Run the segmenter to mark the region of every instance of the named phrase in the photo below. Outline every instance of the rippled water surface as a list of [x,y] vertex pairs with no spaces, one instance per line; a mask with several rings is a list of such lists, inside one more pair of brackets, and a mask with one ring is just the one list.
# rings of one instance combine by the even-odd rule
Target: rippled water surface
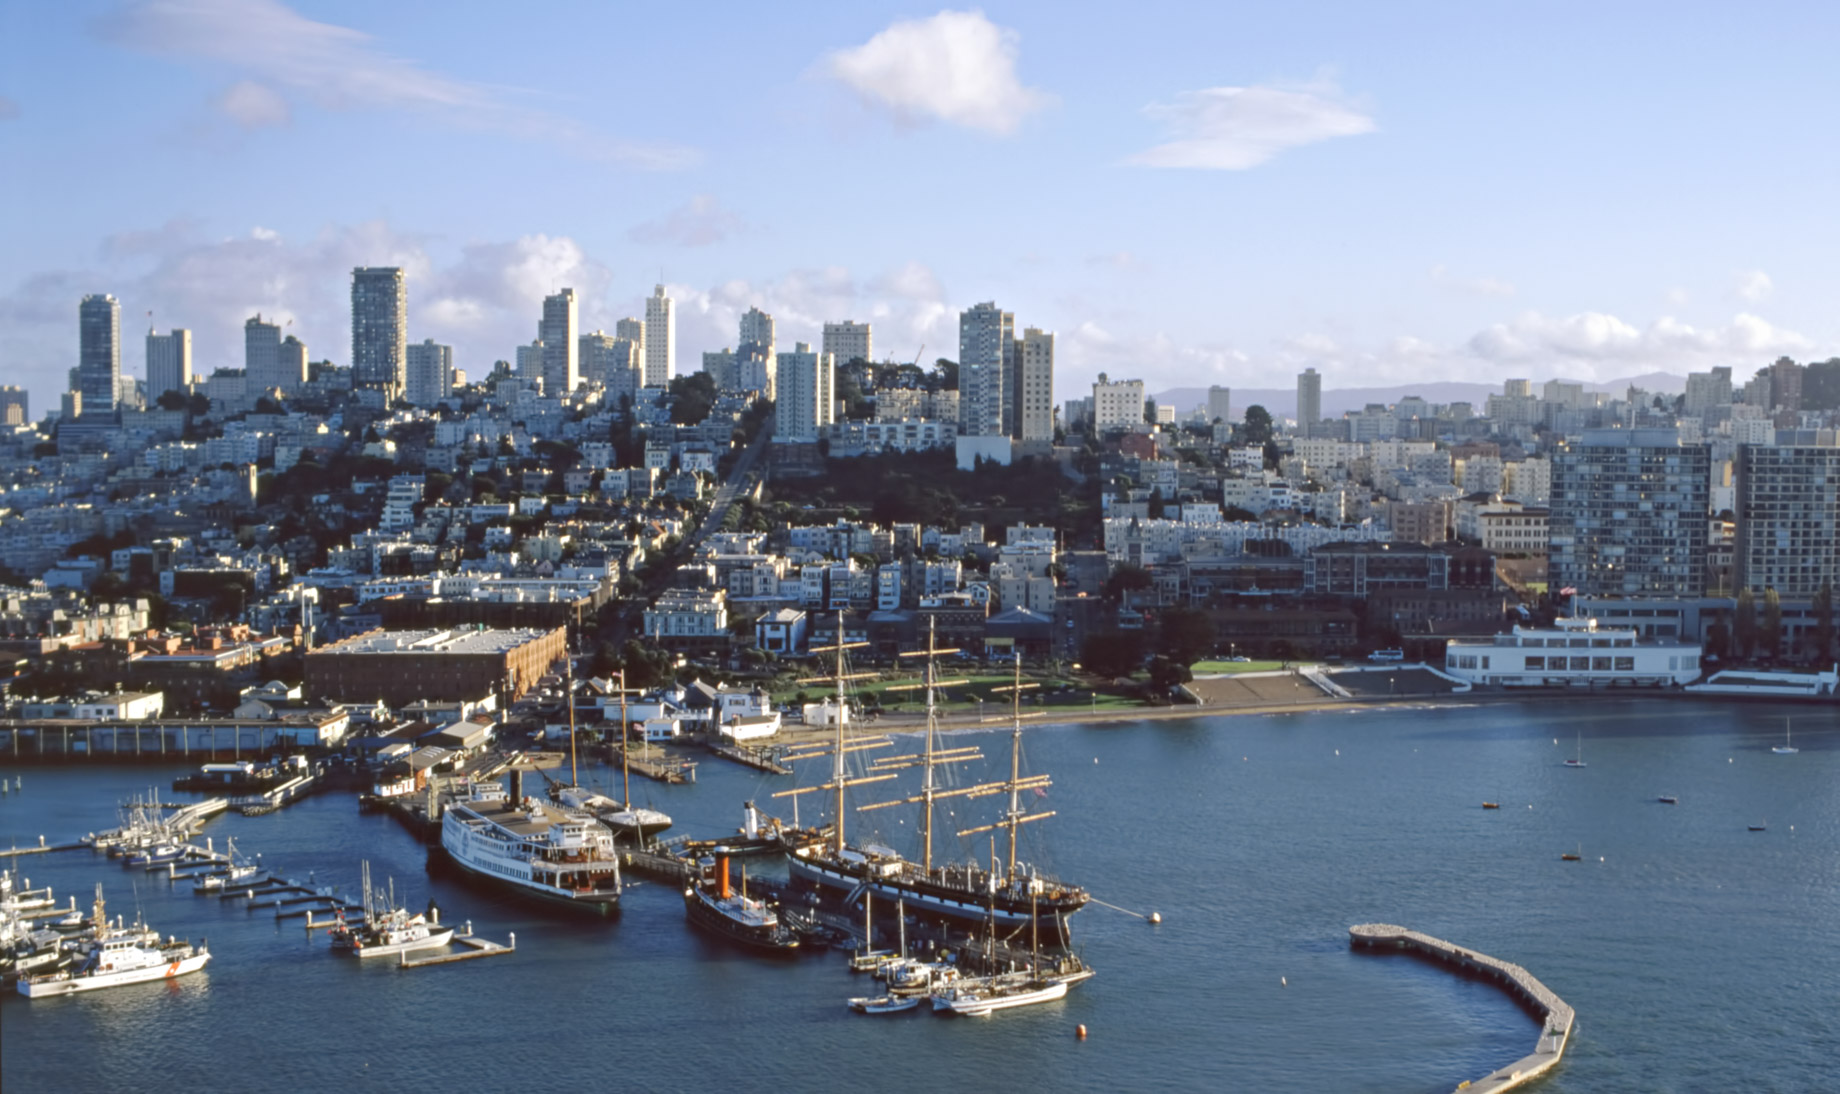
[[[1410,958],[1350,953],[1345,928],[1366,920],[1401,923],[1526,966],[1577,1009],[1580,1027],[1564,1065],[1540,1089],[1558,1091],[1840,1090],[1840,744],[1834,713],[1794,709],[1798,756],[1778,756],[1784,709],[1666,702],[1529,703],[1030,728],[1027,765],[1055,776],[1030,854],[1114,905],[1164,915],[1160,928],[1096,904],[1074,920],[1079,944],[1100,975],[1059,1003],[977,1020],[848,1014],[843,1000],[867,989],[835,956],[769,961],[692,934],[670,885],[636,884],[611,922],[562,917],[425,869],[424,849],[391,818],[359,814],[350,794],[323,794],[264,818],[220,817],[206,829],[296,876],[355,886],[361,858],[418,908],[429,899],[489,937],[519,936],[516,955],[408,972],[334,956],[293,921],[194,894],[84,851],[18,859],[21,874],[84,902],[100,880],[115,912],[140,912],[162,932],[209,938],[216,959],[200,976],[58,1000],[0,999],[0,1085],[10,1092],[234,1087],[241,1090],[586,1089],[1142,1090],[1173,1089],[1438,1091],[1483,1074],[1531,1048],[1537,1023],[1495,988]],[[0,846],[56,842],[115,823],[116,803],[140,789],[168,786],[181,767],[8,768],[25,788],[0,800]],[[742,802],[794,784],[707,758],[695,786],[638,785],[635,793],[676,817],[677,831],[709,836],[733,828]],[[915,821],[889,809],[851,819],[906,847]],[[989,823],[995,800],[957,801],[942,831]],[[987,838],[945,838],[951,853],[989,855]],[[1008,756],[1005,734],[975,734],[994,764]],[[1567,769],[1579,733],[1587,768]]]

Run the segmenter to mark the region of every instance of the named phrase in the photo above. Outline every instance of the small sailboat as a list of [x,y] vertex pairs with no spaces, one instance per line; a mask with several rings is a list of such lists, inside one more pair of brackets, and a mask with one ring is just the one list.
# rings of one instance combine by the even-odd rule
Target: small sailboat
[[1677,795],[1669,794],[1663,794],[1658,796],[1658,802],[1666,804],[1678,804],[1679,799]]
[[1785,718],[1785,741],[1783,745],[1771,748],[1774,754],[1795,754],[1800,751],[1792,745],[1791,719]]
[[1576,748],[1574,756],[1563,761],[1563,765],[1572,768],[1582,768],[1588,765],[1582,759],[1582,742],[1581,731],[1579,731],[1577,738]]

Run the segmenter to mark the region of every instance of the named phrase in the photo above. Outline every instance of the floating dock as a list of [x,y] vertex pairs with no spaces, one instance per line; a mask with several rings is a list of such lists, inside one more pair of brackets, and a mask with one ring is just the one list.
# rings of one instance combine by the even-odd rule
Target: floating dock
[[1543,1015],[1543,1026],[1533,1052],[1481,1078],[1463,1082],[1456,1089],[1460,1091],[1497,1092],[1513,1089],[1543,1076],[1560,1062],[1575,1024],[1575,1011],[1525,968],[1404,927],[1387,924],[1362,924],[1349,927],[1351,946],[1358,948],[1395,949],[1415,953],[1496,982],[1511,994]]
[[509,934],[507,944],[498,944],[472,933],[472,926],[469,921],[465,926],[464,933],[454,935],[451,945],[461,948],[455,952],[442,953],[422,958],[410,958],[406,952],[399,955],[399,968],[406,969],[445,964],[514,953],[516,949],[516,933]]

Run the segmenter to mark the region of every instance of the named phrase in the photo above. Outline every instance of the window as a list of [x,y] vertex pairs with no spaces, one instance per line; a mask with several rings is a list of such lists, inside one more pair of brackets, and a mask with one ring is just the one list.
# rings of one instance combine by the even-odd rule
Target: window
[[1623,672],[1634,672],[1634,657],[1619,656],[1614,658],[1614,666],[1616,671]]
[[1545,657],[1541,656],[1530,656],[1525,659],[1525,669],[1530,671],[1535,670],[1544,670],[1546,663]]

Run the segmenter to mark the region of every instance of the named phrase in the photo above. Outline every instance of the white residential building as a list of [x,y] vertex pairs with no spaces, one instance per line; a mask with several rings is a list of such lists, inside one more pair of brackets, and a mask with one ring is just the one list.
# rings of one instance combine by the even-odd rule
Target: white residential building
[[643,387],[667,389],[670,381],[675,375],[675,321],[673,300],[665,294],[664,285],[655,285],[654,294],[646,300],[643,352],[644,356]]
[[175,327],[168,335],[159,335],[150,330],[146,339],[146,365],[147,395],[150,401],[157,401],[158,397],[168,391],[187,391],[192,384],[192,346],[190,330]]
[[962,312],[960,317],[959,378],[960,403],[959,432],[960,437],[989,436],[1008,436],[1005,402],[1007,376],[1005,367],[1006,355],[1013,361],[1013,314],[1001,311],[993,302],[984,302]]
[[1145,392],[1142,380],[1110,381],[1105,373],[1100,373],[1092,388],[1093,414],[1093,429],[1096,434],[1119,429],[1134,429],[1144,423]]
[[1052,442],[1054,435],[1054,410],[1053,383],[1055,348],[1055,334],[1034,328],[1026,328],[1022,339],[1020,356],[1016,369],[1016,439],[1026,442]]
[[538,339],[542,345],[542,373],[545,395],[552,397],[567,397],[578,386],[580,377],[576,298],[572,288],[566,287],[544,299]]
[[774,443],[816,442],[820,429],[834,421],[834,361],[829,355],[812,351],[809,343],[795,343],[795,351],[777,354],[778,396],[775,405]]
[[454,386],[453,351],[451,346],[436,343],[430,338],[421,343],[408,346],[406,372],[405,399],[415,406],[425,408],[433,406],[451,394]]
[[872,333],[871,324],[846,320],[839,322],[827,322],[823,325],[821,347],[823,353],[830,355],[835,362],[845,364],[858,359],[868,362],[872,360]]

